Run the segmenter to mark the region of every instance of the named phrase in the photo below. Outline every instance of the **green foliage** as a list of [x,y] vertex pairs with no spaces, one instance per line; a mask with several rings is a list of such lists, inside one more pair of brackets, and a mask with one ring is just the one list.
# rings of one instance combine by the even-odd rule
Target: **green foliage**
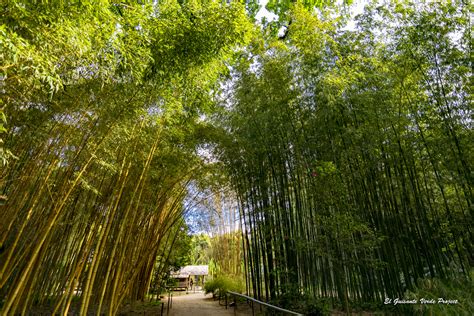
[[7,131],[6,126],[7,120],[2,108],[0,108],[0,166],[1,166],[5,167],[10,159],[14,159],[18,157],[14,156],[12,152],[4,147],[4,143],[3,136]]
[[160,306],[165,303],[159,300],[157,301],[152,301],[145,304],[145,306]]
[[472,261],[471,230],[468,223],[472,222],[472,132],[468,64],[470,56],[468,10],[466,3],[443,2],[417,3],[396,2],[385,4],[372,2],[357,19],[355,29],[342,28],[340,16],[332,17],[309,10],[300,2],[287,7],[288,30],[284,40],[275,41],[256,39],[239,60],[231,85],[233,99],[216,121],[227,134],[222,137],[217,153],[225,166],[241,204],[248,283],[254,296],[275,299],[288,295],[284,288],[292,286],[314,299],[332,297],[335,305],[349,312],[351,305],[379,308],[383,296],[402,297],[406,290],[415,287],[417,278],[432,277],[446,279],[453,273],[453,263],[466,276]]
[[408,299],[415,299],[419,301],[423,299],[427,301],[432,301],[433,303],[416,304],[411,306],[412,308],[411,313],[418,315],[470,315],[474,309],[473,297],[474,289],[474,269],[471,269],[469,278],[459,274],[447,280],[443,280],[438,278],[431,278],[419,279],[416,286],[411,290],[407,291],[404,296]]
[[288,308],[293,311],[297,311],[305,315],[312,316],[319,316],[330,315],[332,310],[330,300],[322,298],[321,299],[317,299],[307,296],[301,296],[295,299],[292,304],[288,305]]
[[317,316],[329,315],[332,309],[331,301],[326,298],[320,298],[316,299],[310,295],[302,294],[301,289],[299,289],[297,284],[292,283],[282,286],[280,295],[276,298],[270,301],[271,304],[287,309],[308,315]]
[[80,314],[102,314],[104,308],[114,315],[124,298],[132,301],[144,298],[151,278],[156,291],[162,286],[170,265],[177,268],[190,262],[191,239],[181,227],[188,185],[192,181],[198,181],[207,171],[206,161],[198,154],[198,147],[209,139],[212,129],[202,118],[213,111],[213,97],[220,77],[228,75],[228,67],[236,50],[245,45],[253,29],[241,2],[203,1],[153,1],[125,2],[94,0],[77,3],[13,0],[0,5],[0,192],[1,204],[5,204],[4,220],[0,223],[2,252],[0,256],[0,300],[4,302],[2,314],[27,314],[32,306],[51,300],[57,309],[52,313],[67,314],[76,288],[80,288]]
[[[295,3],[303,5],[308,11],[312,11],[315,7],[321,9],[327,6],[335,4],[331,1],[325,0],[296,0],[298,1],[292,0],[269,0],[266,6],[268,10],[280,16],[284,16],[292,7]],[[349,5],[354,1],[350,0],[345,0],[344,3],[345,5]]]
[[188,234],[186,227],[177,227],[178,230],[176,236],[176,240],[171,249],[168,261],[168,264],[171,270],[176,271],[185,266],[193,263],[192,261],[193,241],[193,237]]
[[[246,283],[257,298],[267,298],[289,307],[302,297],[308,307],[322,313],[327,312],[327,300],[349,312],[349,305],[375,307],[384,295],[453,295],[469,301],[457,288],[471,294],[473,286],[456,279],[445,281],[459,269],[466,278],[472,261],[471,221],[474,152],[472,144],[471,49],[470,6],[463,1],[370,3],[353,30],[343,28],[344,17],[319,13],[330,1],[269,1],[268,8],[281,16],[271,27],[277,32],[281,24],[288,26],[285,37],[277,40],[253,25],[245,12],[256,13],[256,1],[155,1],[125,2],[94,0],[77,2],[12,0],[0,5],[0,202],[2,206],[0,267],[0,298],[3,314],[28,314],[34,305],[51,302],[57,314],[67,314],[76,292],[80,289],[80,314],[103,314],[102,306],[114,315],[123,299],[143,299],[151,282],[157,291],[162,286],[170,265],[177,268],[192,261],[205,263],[212,256],[213,273],[240,275],[245,257]],[[193,239],[181,227],[192,182],[219,191],[230,180],[239,205],[242,232],[226,231],[222,210],[215,209],[222,228],[214,239]],[[244,287],[225,277],[211,281],[207,290],[216,293]],[[462,314],[473,306],[461,304],[451,309]],[[201,148],[215,148],[214,157],[204,157]],[[435,313],[450,313],[449,306],[439,306]]]
[[192,264],[197,265],[206,265],[210,263],[212,253],[210,253],[211,249],[211,241],[209,236],[205,234],[192,235],[191,259]]
[[212,295],[217,294],[219,288],[222,282],[219,282],[216,277],[216,279],[212,279],[207,281],[204,286],[205,295],[206,294],[210,294],[210,293],[214,294]]
[[235,279],[228,276],[219,276],[207,281],[204,285],[205,294],[213,293],[213,296],[224,295],[228,291],[240,293],[243,291],[243,285],[241,281]]

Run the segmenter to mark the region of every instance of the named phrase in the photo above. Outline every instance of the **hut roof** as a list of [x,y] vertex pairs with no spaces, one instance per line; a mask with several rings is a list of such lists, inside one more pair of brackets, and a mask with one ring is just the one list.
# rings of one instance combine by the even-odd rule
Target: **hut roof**
[[208,265],[189,265],[182,268],[177,272],[176,273],[180,275],[195,275],[193,276],[200,275],[208,275]]

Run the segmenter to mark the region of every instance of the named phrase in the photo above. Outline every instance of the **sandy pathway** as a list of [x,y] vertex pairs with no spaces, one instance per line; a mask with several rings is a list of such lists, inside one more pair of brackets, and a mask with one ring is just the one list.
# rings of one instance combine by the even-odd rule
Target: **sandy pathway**
[[[251,315],[251,312],[249,313],[248,309],[241,305],[234,315],[234,309],[230,306],[226,311],[225,306],[219,305],[218,300],[214,301],[211,295],[206,296],[202,293],[191,293],[187,294],[183,293],[175,293],[173,296],[173,304],[169,316],[207,316],[218,315],[229,316],[233,315],[244,316]],[[162,301],[167,302],[166,298]]]

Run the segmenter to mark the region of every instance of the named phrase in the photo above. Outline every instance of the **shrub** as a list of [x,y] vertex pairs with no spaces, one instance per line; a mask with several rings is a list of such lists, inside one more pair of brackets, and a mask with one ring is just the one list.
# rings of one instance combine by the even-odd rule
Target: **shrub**
[[205,295],[206,294],[212,293],[215,298],[216,295],[220,295],[228,291],[238,292],[242,292],[242,282],[236,281],[226,276],[221,276],[208,281],[207,281],[204,286]]
[[317,316],[330,315],[331,305],[329,300],[324,298],[317,299],[312,297],[308,295],[303,294],[296,290],[293,292],[285,292],[281,293],[278,297],[270,302],[271,304],[294,311],[302,313],[309,316]]
[[[443,280],[435,278],[427,278],[418,280],[417,285],[413,290],[405,292],[405,297],[409,299],[411,298],[420,301],[422,298],[426,300],[432,299],[436,302],[433,304],[416,304],[411,306],[415,315],[423,315],[427,314],[432,315],[471,315],[474,310],[474,302],[472,299],[472,293],[474,293],[474,286],[473,281],[474,273],[474,269],[471,269],[469,278],[462,275],[456,276],[448,280]],[[458,302],[454,304],[448,304],[444,302],[437,302],[441,298],[444,300],[457,300]]]
[[205,294],[213,293],[212,294],[214,295],[219,287],[218,281],[217,279],[213,279],[208,281],[204,284],[204,288]]

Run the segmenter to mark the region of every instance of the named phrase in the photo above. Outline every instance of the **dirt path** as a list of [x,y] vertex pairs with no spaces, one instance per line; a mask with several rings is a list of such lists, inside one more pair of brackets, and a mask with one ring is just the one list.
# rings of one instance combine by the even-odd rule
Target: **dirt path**
[[211,295],[205,295],[202,293],[191,293],[187,294],[183,293],[178,294],[176,293],[173,297],[173,304],[169,316],[210,316],[214,315],[219,316],[231,316],[235,315],[240,316],[244,316],[251,315],[248,309],[241,305],[234,314],[234,309],[230,307],[226,310],[225,306],[221,306],[218,301],[214,301]]

